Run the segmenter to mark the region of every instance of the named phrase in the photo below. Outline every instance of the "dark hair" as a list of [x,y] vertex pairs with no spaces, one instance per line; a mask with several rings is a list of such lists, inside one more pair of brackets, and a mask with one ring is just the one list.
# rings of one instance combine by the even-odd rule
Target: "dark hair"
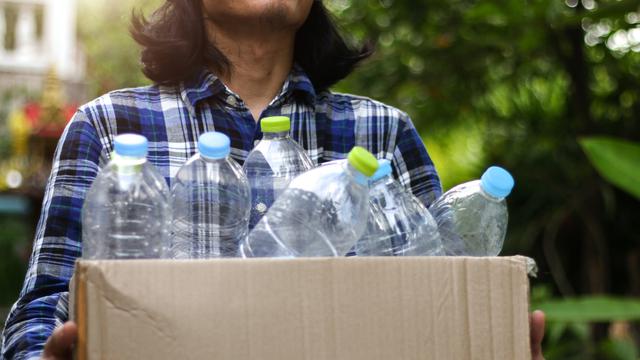
[[[208,41],[200,0],[168,0],[154,12],[150,19],[146,19],[142,14],[134,12],[132,16],[131,33],[133,38],[142,46],[141,59],[144,74],[157,84],[174,84],[187,79],[206,66],[219,73],[226,73],[232,65],[224,54]],[[328,12],[320,0],[314,0],[309,16],[296,34],[294,56],[294,62],[303,68],[317,90],[326,89],[351,73],[356,65],[374,52],[369,42],[359,47],[351,46],[342,36]]]

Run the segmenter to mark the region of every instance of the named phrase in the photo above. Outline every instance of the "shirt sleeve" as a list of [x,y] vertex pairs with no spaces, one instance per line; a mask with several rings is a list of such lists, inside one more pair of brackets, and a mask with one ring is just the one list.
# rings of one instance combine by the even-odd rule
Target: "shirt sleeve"
[[428,208],[442,193],[441,183],[435,167],[421,138],[408,115],[403,113],[398,129],[392,163],[396,178],[407,188]]
[[46,189],[39,222],[37,227],[32,254],[22,290],[7,319],[3,333],[1,353],[3,359],[24,359],[39,358],[45,343],[55,327],[68,319],[67,303],[69,281],[73,273],[75,260],[81,255],[81,211],[85,194],[98,172],[103,149],[96,129],[82,111],[78,111],[67,126],[56,148],[51,172]]

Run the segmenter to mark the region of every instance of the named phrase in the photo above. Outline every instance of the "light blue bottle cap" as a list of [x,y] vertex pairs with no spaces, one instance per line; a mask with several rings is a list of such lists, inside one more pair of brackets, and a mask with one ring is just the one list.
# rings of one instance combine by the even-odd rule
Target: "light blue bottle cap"
[[141,135],[128,133],[129,134],[122,134],[115,137],[114,142],[114,152],[118,155],[122,156],[137,157],[146,157],[148,149],[148,141],[145,137]]
[[378,168],[376,172],[374,173],[370,179],[370,182],[374,182],[382,178],[391,174],[392,170],[390,161],[385,159],[379,159],[378,162],[379,167]]
[[494,166],[490,166],[484,173],[481,178],[481,188],[490,195],[499,198],[507,197],[512,191],[514,184],[514,179],[508,171],[500,167]]
[[201,135],[198,140],[198,150],[201,156],[212,159],[220,159],[224,158],[228,156],[230,152],[230,141],[229,137],[222,133],[218,132],[208,132]]

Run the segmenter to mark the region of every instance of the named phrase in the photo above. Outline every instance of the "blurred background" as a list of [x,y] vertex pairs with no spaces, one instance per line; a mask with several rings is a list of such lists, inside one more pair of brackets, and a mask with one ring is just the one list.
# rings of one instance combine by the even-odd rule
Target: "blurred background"
[[[516,178],[516,189],[509,199],[510,221],[504,255],[521,254],[535,258],[539,267],[538,277],[532,280],[531,307],[545,309],[549,319],[544,347],[546,359],[639,359],[640,347],[640,0],[325,0],[337,20],[354,41],[370,40],[378,46],[375,56],[334,89],[372,97],[407,111],[422,135],[440,173],[445,189],[479,176],[488,165],[499,164],[509,169]],[[0,317],[4,319],[22,284],[56,140],[78,105],[112,89],[148,84],[139,69],[138,49],[128,35],[128,19],[134,6],[149,13],[161,0],[0,0]]]

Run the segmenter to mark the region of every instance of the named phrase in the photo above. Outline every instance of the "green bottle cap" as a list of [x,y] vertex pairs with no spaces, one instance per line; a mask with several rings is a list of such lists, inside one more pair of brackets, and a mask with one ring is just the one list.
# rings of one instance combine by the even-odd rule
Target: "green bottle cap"
[[262,132],[269,133],[284,132],[290,130],[290,118],[283,116],[274,116],[270,117],[266,117],[260,120],[261,128]]
[[370,152],[363,148],[356,145],[348,154],[348,161],[350,165],[363,174],[368,177],[371,177],[377,170],[379,165],[377,160]]

